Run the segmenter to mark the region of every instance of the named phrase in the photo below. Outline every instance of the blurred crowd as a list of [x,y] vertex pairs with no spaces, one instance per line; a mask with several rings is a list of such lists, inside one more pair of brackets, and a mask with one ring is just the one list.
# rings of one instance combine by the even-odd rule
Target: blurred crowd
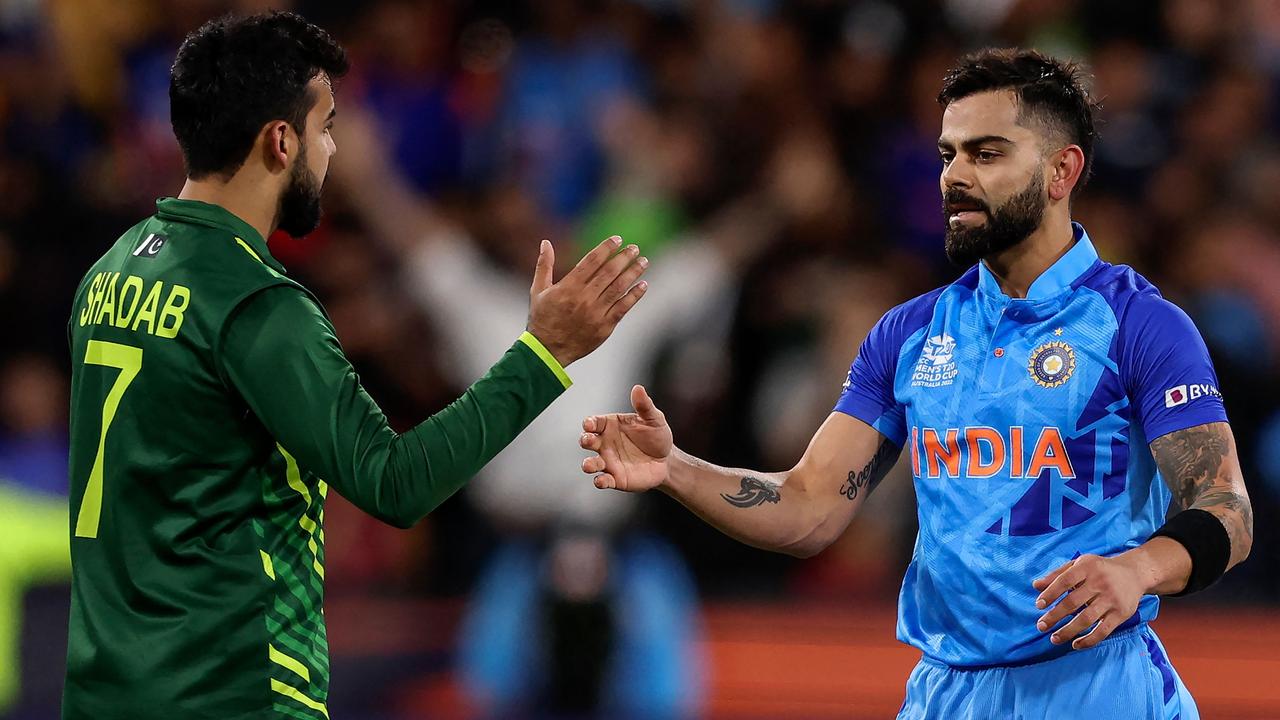
[[[986,45],[1024,44],[1086,62],[1103,105],[1095,176],[1074,210],[1107,260],[1132,264],[1193,316],[1213,353],[1258,519],[1254,554],[1206,602],[1280,602],[1280,540],[1272,522],[1280,497],[1280,6],[1272,0],[541,0],[534,2],[247,0],[0,0],[0,485],[34,504],[66,496],[67,317],[80,276],[114,239],[182,185],[181,159],[168,122],[167,72],[182,35],[221,12],[293,8],[331,31],[351,52],[354,72],[337,85],[336,157],[325,189],[325,224],[307,239],[271,238],[273,253],[321,297],[362,380],[397,428],[405,429],[456,397],[519,334],[539,238],[551,238],[562,267],[610,233],[639,245],[652,262],[650,296],[598,356],[570,369],[576,388],[471,487],[410,533],[386,529],[334,498],[328,516],[329,594],[477,595],[466,623],[500,628],[512,606],[586,628],[617,598],[657,586],[653,621],[696,633],[692,598],[824,598],[841,602],[892,597],[911,551],[915,520],[909,474],[899,467],[839,543],[815,559],[799,561],[736,546],[663,498],[599,493],[577,472],[576,417],[624,408],[630,383],[643,381],[671,420],[681,447],[719,463],[772,470],[791,466],[833,404],[860,340],[885,309],[958,276],[943,256],[936,142],[941,115],[935,99],[943,72],[962,52]],[[510,673],[464,648],[474,686],[492,695]],[[32,574],[5,569],[7,538],[18,531],[0,506],[0,601]],[[564,648],[563,627],[542,640],[572,673],[576,649]],[[670,662],[680,650],[645,647],[655,662]],[[671,677],[674,708],[691,689]],[[644,629],[620,628],[614,650]]]

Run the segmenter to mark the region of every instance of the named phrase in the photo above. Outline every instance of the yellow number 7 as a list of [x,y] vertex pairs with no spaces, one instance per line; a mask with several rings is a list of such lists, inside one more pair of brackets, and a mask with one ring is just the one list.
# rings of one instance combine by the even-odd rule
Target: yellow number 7
[[103,407],[100,439],[97,452],[80,507],[75,532],[76,537],[97,538],[102,505],[105,439],[125,391],[141,370],[143,352],[141,348],[104,341],[89,340],[84,361],[88,365],[98,365],[117,368],[121,370],[107,396]]

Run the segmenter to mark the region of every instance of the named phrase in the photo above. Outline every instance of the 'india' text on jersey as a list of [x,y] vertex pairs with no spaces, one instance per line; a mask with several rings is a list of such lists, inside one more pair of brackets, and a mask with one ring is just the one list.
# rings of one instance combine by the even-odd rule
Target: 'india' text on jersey
[[[1076,243],[1031,286],[1026,299],[1010,299],[981,263],[952,284],[894,308],[873,328],[852,366],[836,410],[865,421],[908,452],[917,495],[920,530],[900,595],[898,636],[930,657],[953,666],[983,666],[1045,660],[1069,651],[1069,645],[1055,646],[1034,626],[1040,614],[1031,582],[1075,556],[1089,553],[1110,556],[1142,544],[1163,523],[1172,497],[1151,458],[1148,441],[1168,433],[1227,418],[1204,343],[1186,315],[1130,268],[1102,262],[1082,227],[1074,225]],[[1159,599],[1147,595],[1121,629],[1155,618]]]

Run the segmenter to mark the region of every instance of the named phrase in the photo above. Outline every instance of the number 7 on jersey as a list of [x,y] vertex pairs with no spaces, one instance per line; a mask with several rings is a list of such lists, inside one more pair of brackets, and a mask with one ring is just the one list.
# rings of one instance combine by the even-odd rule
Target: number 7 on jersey
[[141,369],[143,352],[141,348],[104,341],[90,340],[86,346],[85,365],[98,365],[117,368],[121,371],[106,397],[103,408],[100,439],[97,452],[85,490],[77,520],[75,533],[76,537],[97,538],[102,505],[105,439],[123,395]]

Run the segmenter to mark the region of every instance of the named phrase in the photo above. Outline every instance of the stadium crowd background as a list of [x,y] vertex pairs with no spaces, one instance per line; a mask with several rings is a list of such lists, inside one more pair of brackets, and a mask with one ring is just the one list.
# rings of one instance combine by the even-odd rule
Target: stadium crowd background
[[[1106,260],[1131,263],[1193,316],[1213,352],[1258,520],[1253,556],[1208,594],[1182,603],[1199,607],[1280,604],[1280,559],[1274,521],[1280,493],[1280,6],[1272,0],[852,0],[631,0],[500,2],[133,0],[0,0],[0,717],[52,718],[65,630],[65,548],[67,332],[71,296],[83,273],[117,236],[182,186],[182,163],[168,122],[167,71],[183,34],[226,10],[294,9],[330,30],[351,52],[354,71],[338,85],[337,154],[325,192],[326,222],[304,242],[274,237],[271,246],[294,275],[318,292],[367,388],[401,430],[443,406],[467,386],[455,337],[467,331],[467,308],[487,306],[486,276],[527,282],[540,237],[553,239],[563,264],[609,233],[639,244],[662,281],[706,290],[677,296],[664,311],[694,320],[676,327],[637,323],[631,344],[645,353],[637,381],[647,381],[686,449],[719,462],[768,469],[790,466],[833,403],[860,340],[885,309],[958,276],[943,257],[936,140],[941,115],[934,99],[943,72],[960,53],[987,44],[1022,44],[1087,62],[1103,111],[1095,174],[1075,209]],[[334,497],[327,512],[329,617],[335,648],[335,704],[373,702],[385,686],[453,666],[451,629],[504,537],[545,537],[556,508],[523,517],[517,476],[486,496],[465,491],[409,533],[382,527]],[[824,603],[850,613],[891,603],[911,550],[915,522],[908,474],[899,466],[838,544],[809,561],[769,555],[733,544],[664,498],[647,496],[597,524],[591,508],[561,524],[603,542],[640,532],[675,547],[705,603]],[[344,623],[400,600],[432,610],[415,620],[443,638],[394,661],[402,645],[363,638],[359,657],[344,662]],[[451,262],[481,269],[450,298],[421,287],[442,244]],[[507,342],[523,328],[487,325],[479,313],[468,329]],[[612,388],[598,394],[597,410],[620,409],[625,397]],[[565,553],[572,569],[593,556]]]

